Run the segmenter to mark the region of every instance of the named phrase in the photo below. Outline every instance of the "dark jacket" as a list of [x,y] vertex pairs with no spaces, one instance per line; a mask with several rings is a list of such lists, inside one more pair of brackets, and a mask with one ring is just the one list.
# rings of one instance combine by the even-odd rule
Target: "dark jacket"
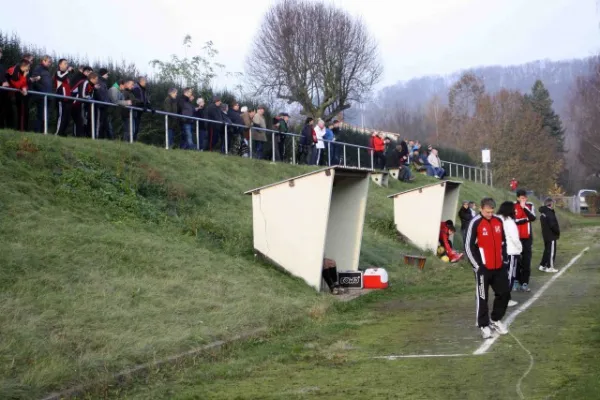
[[[230,108],[228,111],[228,116],[231,121],[231,123],[238,125],[245,125],[244,121],[240,113],[240,112],[234,110],[234,109]],[[237,134],[241,134],[243,132],[243,128],[230,126],[228,129],[233,133]]]
[[78,70],[72,75],[71,76],[69,82],[70,87],[73,88],[82,81],[86,80],[87,78],[83,73]]
[[[206,108],[206,118],[212,121],[216,121],[221,122],[223,121],[223,113],[219,107],[212,101]],[[214,134],[220,133],[223,127],[221,123],[207,123],[207,130],[211,130],[209,129],[212,128]]]
[[[206,119],[206,105],[202,108],[196,109],[195,107],[194,116],[197,118]],[[199,130],[204,131],[208,130],[207,129],[207,123],[204,121],[199,121]]]
[[171,96],[167,96],[164,101],[163,110],[166,112],[176,114],[178,113],[178,99],[173,99]]
[[472,265],[475,271],[482,267],[489,270],[494,270],[501,269],[506,258],[506,241],[503,226],[503,222],[499,217],[493,216],[489,221],[480,214],[473,219],[469,226],[465,240],[465,248],[468,258]]
[[314,129],[313,125],[308,124],[303,127],[301,134],[300,143],[302,145],[308,146],[312,146],[314,144],[313,135],[313,129]]
[[548,242],[558,240],[560,237],[560,230],[557,218],[556,217],[555,210],[546,206],[539,207],[540,219],[542,231],[542,235],[545,242]]
[[144,108],[151,108],[151,106],[149,96],[147,91],[147,87],[143,87],[138,83],[136,83],[133,88],[132,91],[138,102],[138,106]]
[[6,70],[6,69],[3,64],[0,63],[0,85],[1,87],[2,83],[6,82],[6,76],[5,78]]
[[33,83],[32,88],[35,91],[46,93],[52,93],[53,87],[52,76],[49,69],[40,64],[35,67],[32,73],[31,77],[40,77],[41,79]]
[[[184,116],[193,117],[195,111],[193,103],[190,100],[187,96],[183,95],[179,97],[178,106],[178,113]],[[191,123],[194,121],[187,119],[181,119],[181,123]]]
[[[104,102],[111,103],[111,101],[108,94],[108,83],[105,78],[100,77],[98,80],[98,87],[95,91],[94,94],[95,100],[101,101]],[[100,106],[103,107],[107,107],[105,106]]]
[[[131,100],[132,104],[130,104],[134,107],[139,107],[140,105],[134,94],[129,90],[123,90],[122,92],[124,100],[127,101],[127,100]],[[124,118],[128,118],[130,114],[130,109],[126,108],[123,108],[121,112],[122,117]]]
[[458,213],[458,215],[461,221],[461,227],[462,231],[467,229],[470,222],[473,218],[473,216],[470,208],[467,208],[461,207]]

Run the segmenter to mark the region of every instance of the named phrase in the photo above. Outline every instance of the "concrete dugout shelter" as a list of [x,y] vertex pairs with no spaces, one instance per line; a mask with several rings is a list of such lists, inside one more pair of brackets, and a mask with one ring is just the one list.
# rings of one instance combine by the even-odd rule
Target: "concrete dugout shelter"
[[369,170],[330,167],[245,192],[245,194],[252,195],[254,248],[256,252],[271,262],[292,274],[303,279],[317,290],[321,290],[323,257],[335,259],[339,271],[349,270],[354,272],[358,269],[369,183]]
[[387,196],[393,199],[394,211],[394,222],[398,231],[421,249],[436,252],[439,241],[440,225],[442,221],[450,220],[455,221],[457,212],[461,182],[453,181],[443,181]]

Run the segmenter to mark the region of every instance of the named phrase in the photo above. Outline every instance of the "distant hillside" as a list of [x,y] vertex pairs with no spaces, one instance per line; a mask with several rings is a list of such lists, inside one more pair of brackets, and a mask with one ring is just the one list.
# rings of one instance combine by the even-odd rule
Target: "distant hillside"
[[[365,115],[365,124],[377,128],[377,122],[383,109],[397,105],[403,106],[410,109],[418,109],[425,105],[436,94],[443,103],[447,102],[447,92],[450,86],[455,82],[466,72],[471,72],[483,78],[488,92],[494,92],[503,88],[519,90],[523,92],[529,92],[536,79],[541,79],[549,91],[554,101],[555,109],[561,116],[565,115],[569,91],[572,84],[576,77],[587,73],[589,64],[592,58],[558,61],[541,60],[514,66],[489,66],[463,70],[447,76],[426,76],[405,81],[384,88],[377,94],[374,104],[366,106]],[[354,124],[360,124],[360,110],[351,108],[344,116],[347,121]]]

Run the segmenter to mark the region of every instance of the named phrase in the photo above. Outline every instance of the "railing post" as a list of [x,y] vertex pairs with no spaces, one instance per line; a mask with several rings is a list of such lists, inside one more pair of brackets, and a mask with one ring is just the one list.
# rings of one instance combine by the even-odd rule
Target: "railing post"
[[371,152],[371,170],[374,170],[374,149],[372,149]]
[[249,157],[252,158],[253,158],[253,141],[252,137],[253,135],[252,128],[250,128],[249,131]]
[[343,153],[344,163],[344,167],[346,167],[347,166],[346,161],[346,146],[344,143],[343,148]]
[[292,164],[295,165],[296,163],[296,147],[295,136],[292,136]]
[[196,127],[195,131],[196,135],[196,144],[197,150],[200,150],[199,132],[199,122],[200,121],[196,120]]
[[465,167],[466,166],[462,165],[462,178],[464,181],[465,177]]
[[493,174],[491,170],[490,171],[490,186],[493,187]]
[[44,135],[47,135],[48,131],[48,96],[45,95],[44,98]]
[[468,170],[469,172],[469,180],[473,181],[471,180],[473,180],[472,177],[472,169],[470,166]]
[[168,134],[169,130],[168,115],[165,115],[165,149],[170,149],[169,136]]
[[271,136],[272,142],[272,161],[274,164],[276,160],[275,159],[275,132],[273,131],[271,131],[272,137]]
[[133,143],[133,109],[130,108],[129,113],[129,142],[132,143]]
[[95,105],[94,103],[90,103],[91,105],[90,120],[91,118],[91,134],[92,140],[95,140],[96,138],[96,134],[95,130],[96,126],[95,115]]
[[331,167],[331,142],[327,142],[328,146],[328,166]]
[[357,148],[358,160],[358,168],[360,168],[360,147]]
[[225,124],[224,129],[224,144],[225,154],[228,154],[228,126],[229,125]]

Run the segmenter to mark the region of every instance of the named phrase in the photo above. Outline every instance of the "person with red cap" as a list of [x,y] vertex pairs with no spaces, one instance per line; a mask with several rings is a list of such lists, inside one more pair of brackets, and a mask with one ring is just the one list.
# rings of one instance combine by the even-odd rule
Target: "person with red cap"
[[439,240],[440,244],[444,249],[445,253],[448,257],[450,262],[453,263],[460,261],[463,256],[463,253],[456,252],[453,248],[452,243],[450,240],[450,236],[456,232],[456,229],[452,220],[442,221],[440,228]]

